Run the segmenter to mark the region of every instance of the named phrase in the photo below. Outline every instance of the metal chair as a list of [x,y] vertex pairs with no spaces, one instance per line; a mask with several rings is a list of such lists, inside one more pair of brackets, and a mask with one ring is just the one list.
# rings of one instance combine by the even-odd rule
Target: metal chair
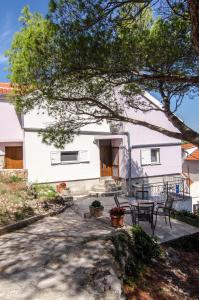
[[133,215],[132,211],[131,206],[128,201],[124,201],[124,202],[119,201],[118,197],[115,193],[114,198],[114,200],[117,207],[122,208],[126,209],[125,210],[124,214],[130,214],[132,219],[132,223],[134,224]]
[[167,199],[164,204],[160,205],[158,205],[154,213],[156,217],[155,220],[155,228],[156,226],[157,220],[157,216],[164,216],[165,220],[166,225],[167,224],[167,220],[166,217],[170,218],[169,219],[169,224],[171,229],[172,227],[170,217],[171,217],[171,213],[174,200],[174,197],[173,197],[169,195],[168,195]]
[[154,210],[154,202],[146,202],[144,203],[138,203],[135,205],[131,205],[131,207],[133,214],[134,224],[139,224],[139,221],[147,221],[149,222],[151,226],[152,232],[154,235],[154,230],[155,228],[153,220]]

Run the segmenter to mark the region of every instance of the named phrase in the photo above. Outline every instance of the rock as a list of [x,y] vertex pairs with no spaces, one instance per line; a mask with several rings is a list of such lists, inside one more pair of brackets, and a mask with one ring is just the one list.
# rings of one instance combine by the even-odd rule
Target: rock
[[180,262],[180,258],[177,251],[174,249],[170,247],[169,247],[166,252],[166,256],[173,262],[175,263],[179,263]]

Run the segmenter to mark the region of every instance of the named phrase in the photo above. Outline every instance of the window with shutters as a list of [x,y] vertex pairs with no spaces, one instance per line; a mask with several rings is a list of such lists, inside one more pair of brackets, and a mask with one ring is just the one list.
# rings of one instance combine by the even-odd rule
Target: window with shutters
[[147,165],[160,164],[160,148],[148,148],[146,149],[142,149],[141,152],[141,165]]
[[78,163],[89,162],[89,151],[87,150],[80,150],[76,151],[52,151],[50,154],[51,161],[51,165],[64,164]]

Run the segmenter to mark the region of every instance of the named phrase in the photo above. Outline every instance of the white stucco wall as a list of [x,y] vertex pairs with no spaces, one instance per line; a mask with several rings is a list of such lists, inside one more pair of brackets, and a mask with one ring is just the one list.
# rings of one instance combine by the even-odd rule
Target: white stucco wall
[[158,147],[160,150],[160,162],[159,164],[149,165],[144,165],[146,166],[141,165],[141,148],[136,149],[132,149],[132,177],[144,177],[153,176],[164,175],[181,173],[182,169],[181,158],[181,150],[179,146],[161,146],[163,147]]
[[[65,146],[65,150],[75,150],[88,149],[90,154],[90,162],[77,164],[63,165],[51,165],[50,160],[50,152],[56,150],[53,146],[48,146],[42,143],[36,132],[27,132],[25,129],[44,128],[53,122],[52,118],[49,118],[46,114],[41,111],[39,112],[35,109],[24,116],[25,140],[25,167],[28,169],[30,181],[46,182],[51,182],[65,180],[71,180],[95,178],[100,177],[100,167],[99,150],[97,145],[93,143],[95,136],[87,135],[81,135],[76,137],[74,142]],[[131,147],[138,146],[138,149],[132,149],[131,155],[132,161],[132,177],[155,176],[161,176],[167,174],[174,174],[181,173],[181,147],[174,145],[160,146],[160,164],[155,165],[141,166],[140,150],[143,145],[151,145],[155,147],[158,144],[172,144],[180,143],[180,141],[166,136],[142,126],[138,126],[130,124],[123,124],[122,130],[130,133],[130,141]],[[170,130],[175,130],[174,126],[167,119],[161,111],[153,111],[146,113],[139,112],[129,108],[127,113],[129,117],[146,121],[161,126]],[[128,176],[128,148],[127,137],[123,135],[123,141],[120,145],[119,155],[120,161],[120,176],[124,178]],[[81,130],[100,132],[109,132],[109,126],[105,120],[102,125],[89,125],[82,128]],[[104,138],[109,138],[105,136]]]
[[14,107],[11,103],[7,102],[7,99],[1,95],[0,100],[0,142],[22,142],[23,140],[23,131],[21,127],[20,120],[17,115]]
[[25,132],[25,167],[28,171],[28,180],[31,182],[50,182],[67,181],[87,179],[96,178],[100,178],[100,168],[99,149],[96,143],[94,143],[94,135],[80,135],[76,137],[73,143],[67,144],[63,150],[68,151],[89,150],[89,162],[75,163],[65,164],[51,165],[50,155],[51,151],[57,151],[59,150],[52,145],[51,146],[42,143],[41,139],[36,132]]

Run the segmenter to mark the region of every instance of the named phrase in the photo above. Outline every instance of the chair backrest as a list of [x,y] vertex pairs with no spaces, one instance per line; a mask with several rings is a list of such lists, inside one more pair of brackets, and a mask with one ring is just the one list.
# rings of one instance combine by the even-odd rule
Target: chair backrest
[[168,196],[165,202],[165,208],[170,209],[172,208],[174,200],[174,197],[173,197],[169,195]]
[[120,207],[120,205],[117,195],[115,193],[114,198],[114,200],[117,207]]
[[140,199],[147,200],[149,199],[148,191],[143,190],[140,190],[136,191],[136,200]]
[[151,203],[147,203],[141,204],[139,202],[138,207],[138,211],[141,212],[148,214],[153,214],[154,210],[154,203],[153,203],[149,202]]
[[151,222],[152,218],[153,220],[154,208],[154,203],[149,202],[151,203],[146,203],[134,205],[133,204],[132,209],[137,215],[137,217],[139,221],[147,221]]

